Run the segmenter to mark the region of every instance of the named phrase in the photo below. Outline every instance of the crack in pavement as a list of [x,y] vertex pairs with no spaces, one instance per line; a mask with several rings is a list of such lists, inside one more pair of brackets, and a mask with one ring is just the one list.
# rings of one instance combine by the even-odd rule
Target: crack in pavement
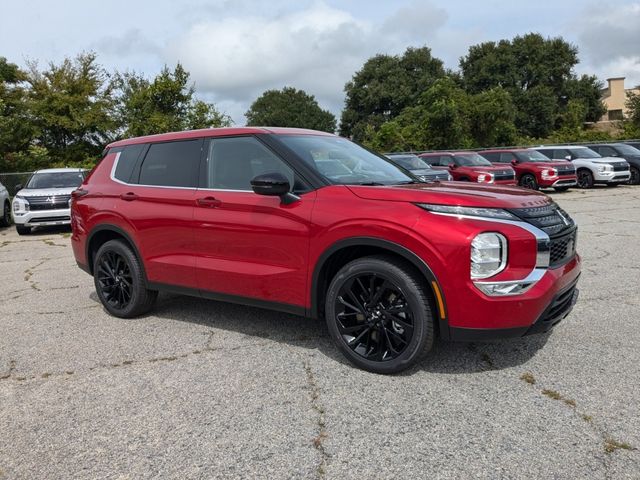
[[329,456],[324,446],[324,441],[328,435],[326,430],[325,411],[324,407],[320,404],[320,390],[315,377],[308,360],[304,359],[303,366],[306,374],[307,386],[310,393],[311,403],[311,408],[316,412],[316,424],[318,428],[317,436],[313,439],[312,443],[315,449],[320,453],[321,459],[316,471],[318,478],[324,478],[326,474],[326,468]]
[[52,259],[51,257],[46,257],[35,265],[28,267],[24,272],[24,280],[30,284],[31,288],[37,291],[41,291],[36,282],[31,279],[37,268],[41,266],[48,261]]

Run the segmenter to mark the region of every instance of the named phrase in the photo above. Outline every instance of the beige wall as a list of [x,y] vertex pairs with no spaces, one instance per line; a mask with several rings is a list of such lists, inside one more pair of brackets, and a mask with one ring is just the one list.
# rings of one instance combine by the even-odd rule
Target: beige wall
[[[636,94],[640,94],[640,89],[625,89],[624,81],[625,77],[607,78],[608,87],[603,90],[603,95],[602,99],[608,111],[613,111],[620,110],[622,111],[623,117],[627,115],[627,110],[625,106],[626,100],[626,93],[630,91]],[[601,118],[601,121],[605,121],[610,120],[608,112]]]

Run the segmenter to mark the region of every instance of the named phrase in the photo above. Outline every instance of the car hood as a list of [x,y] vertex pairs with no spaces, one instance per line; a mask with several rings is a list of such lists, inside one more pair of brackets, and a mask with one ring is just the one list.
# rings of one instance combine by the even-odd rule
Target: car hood
[[440,182],[431,184],[417,184],[390,186],[357,186],[349,185],[348,188],[357,196],[364,199],[419,203],[427,203],[447,205],[496,208],[519,208],[541,206],[549,204],[552,200],[547,195],[534,191],[517,187],[481,185],[465,182]]
[[468,169],[481,172],[487,172],[506,171],[510,171],[514,169],[509,165],[500,166],[496,165],[489,166],[460,166],[456,169]]
[[576,159],[574,160],[579,160],[597,163],[607,163],[605,164],[616,163],[624,162],[627,161],[623,158],[617,157],[603,157],[601,158],[582,158]]
[[72,191],[76,190],[77,187],[67,187],[65,188],[36,189],[23,189],[18,192],[17,191],[17,195],[25,197],[36,197],[47,196],[66,195],[70,195]]

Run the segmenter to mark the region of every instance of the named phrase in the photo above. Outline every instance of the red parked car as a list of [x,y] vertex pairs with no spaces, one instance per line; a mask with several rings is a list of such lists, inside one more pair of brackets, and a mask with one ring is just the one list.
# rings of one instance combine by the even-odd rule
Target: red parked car
[[557,191],[565,191],[571,187],[577,185],[576,169],[571,162],[564,160],[551,160],[536,150],[530,149],[500,149],[480,151],[479,154],[494,164],[509,164],[515,169],[518,185],[535,190],[542,188],[553,188]]
[[310,130],[248,127],[190,131],[123,140],[109,145],[100,163],[72,196],[72,246],[78,265],[93,276],[98,298],[111,315],[127,318],[143,314],[151,308],[159,291],[177,292],[325,319],[331,336],[348,359],[360,367],[380,373],[396,372],[416,363],[431,347],[435,338],[471,340],[545,332],[568,314],[576,300],[581,258],[575,253],[577,225],[550,198],[537,192],[479,184],[422,183],[409,172],[341,137]]
[[447,169],[451,174],[454,180],[491,184],[512,185],[516,185],[515,176],[515,171],[509,166],[498,167],[493,165],[484,158],[475,152],[438,152],[434,153],[426,153],[418,156],[429,163],[435,169]]

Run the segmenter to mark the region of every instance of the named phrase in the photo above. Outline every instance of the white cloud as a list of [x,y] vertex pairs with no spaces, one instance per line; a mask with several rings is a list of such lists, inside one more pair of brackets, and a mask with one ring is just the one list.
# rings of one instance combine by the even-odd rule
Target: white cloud
[[195,24],[168,44],[165,55],[169,63],[180,61],[191,74],[198,90],[211,93],[216,100],[224,101],[236,111],[230,112],[238,123],[243,123],[236,113],[241,103],[247,109],[250,102],[266,89],[290,86],[303,89],[316,96],[322,106],[338,114],[342,106],[344,85],[369,57],[377,53],[400,53],[409,45],[421,46],[447,21],[446,13],[427,2],[416,2],[399,10],[384,21],[377,23],[361,20],[345,11],[317,2],[306,9],[269,18],[253,16],[227,16],[200,22]]
[[586,61],[580,70],[597,74],[602,79],[609,77],[627,76],[627,87],[634,86],[640,83],[640,2],[624,5],[600,4],[592,6],[583,12],[577,20],[575,25],[578,31],[578,35],[581,55]]

